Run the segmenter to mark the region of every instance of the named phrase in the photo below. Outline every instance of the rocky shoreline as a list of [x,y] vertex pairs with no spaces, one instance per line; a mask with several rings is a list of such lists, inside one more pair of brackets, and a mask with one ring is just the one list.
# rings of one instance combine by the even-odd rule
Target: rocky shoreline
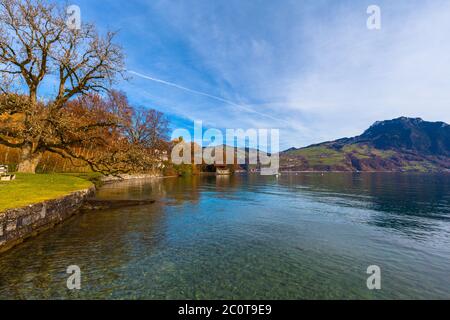
[[102,183],[116,182],[128,180],[147,179],[162,178],[163,176],[162,175],[150,174],[121,174],[123,175],[113,176],[105,176],[100,179]]
[[[95,209],[131,205],[142,205],[154,203],[154,201],[149,200],[144,202],[122,203],[97,203],[91,199],[95,196],[96,186],[90,188],[74,192],[63,197],[42,202],[19,208],[9,209],[0,214],[0,253],[7,251],[31,237],[33,237],[63,222],[83,209]],[[111,176],[107,176],[100,179],[102,183],[110,183],[133,180],[161,178],[161,176],[150,174],[127,174],[129,175]]]
[[35,236],[61,223],[77,213],[87,199],[95,195],[95,187],[90,188],[74,192],[66,196],[19,208],[10,209],[0,214],[0,253],[4,252],[23,242],[28,238]]

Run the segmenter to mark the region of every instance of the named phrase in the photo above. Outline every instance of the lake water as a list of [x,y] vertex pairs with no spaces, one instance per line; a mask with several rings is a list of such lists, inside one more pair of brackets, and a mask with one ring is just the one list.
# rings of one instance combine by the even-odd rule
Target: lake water
[[[178,299],[397,299],[450,298],[450,175],[354,174],[292,174],[279,177],[242,176],[224,177],[207,176],[188,178],[125,182],[105,186],[97,193],[101,199],[156,199],[155,205],[135,207],[81,214],[0,256],[0,299],[29,298]],[[70,292],[66,287],[66,267],[78,264],[82,273],[82,290]],[[381,268],[381,290],[371,291],[366,287],[367,267],[375,264]]]

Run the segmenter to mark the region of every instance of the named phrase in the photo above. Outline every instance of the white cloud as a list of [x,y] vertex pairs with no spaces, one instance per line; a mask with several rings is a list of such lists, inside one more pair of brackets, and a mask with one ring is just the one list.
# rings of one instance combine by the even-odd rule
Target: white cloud
[[[449,122],[450,88],[450,3],[446,1],[378,1],[382,11],[382,31],[370,31],[366,28],[367,6],[373,3],[322,1],[231,1],[159,1],[148,5],[187,46],[196,59],[187,61],[200,72],[179,72],[175,80],[172,74],[153,74],[151,68],[137,71],[160,78],[252,108],[256,112],[248,112],[231,105],[190,96],[188,92],[161,90],[160,99],[171,100],[181,114],[221,127],[262,128],[278,127],[282,129],[283,146],[301,146],[326,140],[359,134],[373,122],[405,115]],[[270,119],[260,114],[271,114]]]

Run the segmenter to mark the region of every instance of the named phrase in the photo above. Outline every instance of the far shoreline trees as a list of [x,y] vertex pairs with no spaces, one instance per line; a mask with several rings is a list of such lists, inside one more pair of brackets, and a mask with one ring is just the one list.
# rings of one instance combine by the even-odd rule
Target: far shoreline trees
[[[75,30],[66,25],[67,15],[63,8],[53,3],[41,0],[0,0],[0,145],[20,150],[20,160],[16,171],[24,173],[34,173],[44,153],[53,153],[72,161],[76,160],[85,163],[94,171],[106,174],[114,174],[148,170],[154,166],[155,161],[159,161],[164,150],[168,123],[163,114],[154,110],[131,107],[124,93],[110,90],[116,79],[124,70],[124,55],[121,47],[114,43],[114,33],[110,32],[102,37],[91,24],[83,24],[79,30]],[[40,92],[47,82],[54,83],[55,92]],[[78,151],[87,147],[96,151],[90,156]]]

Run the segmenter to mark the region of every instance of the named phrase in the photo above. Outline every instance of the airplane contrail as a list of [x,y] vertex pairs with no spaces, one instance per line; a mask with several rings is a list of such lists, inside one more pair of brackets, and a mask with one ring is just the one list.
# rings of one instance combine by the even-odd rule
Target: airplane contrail
[[213,95],[203,92],[191,89],[177,84],[145,75],[131,70],[127,70],[127,72],[134,75],[144,79],[163,84],[169,86],[191,93],[204,96],[213,99],[242,109],[246,111],[260,115],[271,119],[276,121],[280,121],[288,123],[287,121],[280,119],[274,117],[270,115],[256,111],[248,107],[241,105],[229,100]]

